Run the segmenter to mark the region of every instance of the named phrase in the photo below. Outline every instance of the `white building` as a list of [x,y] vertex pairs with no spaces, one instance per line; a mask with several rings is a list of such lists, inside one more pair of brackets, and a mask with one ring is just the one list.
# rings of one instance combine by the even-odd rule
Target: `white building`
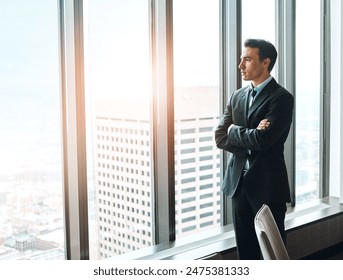
[[[97,214],[99,233],[99,243],[100,259],[138,249],[153,244],[153,212],[152,191],[151,139],[149,115],[149,108],[138,102],[120,100],[110,101],[98,101],[95,106],[95,124],[94,139],[96,195]],[[177,89],[175,95],[175,179],[176,229],[178,238],[198,231],[212,228],[218,225],[219,221],[220,202],[219,171],[219,152],[215,147],[213,131],[218,121],[217,116],[218,109],[210,104],[218,104],[217,88],[206,87],[206,88],[191,88]],[[189,106],[195,102],[197,106]]]

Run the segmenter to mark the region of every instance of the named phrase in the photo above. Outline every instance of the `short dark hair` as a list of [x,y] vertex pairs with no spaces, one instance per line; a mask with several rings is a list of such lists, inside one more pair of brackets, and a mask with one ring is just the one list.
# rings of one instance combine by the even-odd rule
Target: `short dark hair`
[[246,39],[244,43],[244,47],[257,48],[258,48],[259,52],[259,57],[261,61],[265,59],[265,58],[269,58],[270,59],[270,63],[268,69],[269,73],[272,70],[275,64],[277,57],[277,52],[275,46],[269,42],[265,40],[261,39]]

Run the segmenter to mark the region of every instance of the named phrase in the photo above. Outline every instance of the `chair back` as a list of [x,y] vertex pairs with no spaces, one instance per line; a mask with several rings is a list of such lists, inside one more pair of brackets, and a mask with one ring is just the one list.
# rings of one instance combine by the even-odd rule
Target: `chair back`
[[278,228],[269,207],[264,204],[260,209],[256,215],[254,220],[255,228],[256,233],[260,247],[263,259],[268,260],[290,260],[289,256],[283,241]]

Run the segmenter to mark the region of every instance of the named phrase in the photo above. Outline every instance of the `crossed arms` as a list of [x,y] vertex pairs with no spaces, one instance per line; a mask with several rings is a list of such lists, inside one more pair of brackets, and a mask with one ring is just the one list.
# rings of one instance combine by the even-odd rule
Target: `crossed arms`
[[217,147],[235,154],[242,156],[246,156],[248,150],[262,151],[271,148],[276,143],[280,141],[284,142],[287,137],[292,120],[293,108],[293,96],[289,94],[279,94],[270,102],[266,108],[265,114],[258,124],[255,128],[249,128],[234,124],[232,114],[233,116],[232,107],[229,103],[221,119],[215,132],[215,138]]

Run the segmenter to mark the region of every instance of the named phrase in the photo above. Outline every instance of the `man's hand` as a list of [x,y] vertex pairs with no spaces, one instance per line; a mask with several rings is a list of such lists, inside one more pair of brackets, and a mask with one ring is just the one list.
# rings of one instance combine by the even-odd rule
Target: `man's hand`
[[270,124],[271,123],[267,120],[269,119],[265,119],[261,120],[257,128],[255,129],[260,130],[264,130],[268,129],[268,128]]

